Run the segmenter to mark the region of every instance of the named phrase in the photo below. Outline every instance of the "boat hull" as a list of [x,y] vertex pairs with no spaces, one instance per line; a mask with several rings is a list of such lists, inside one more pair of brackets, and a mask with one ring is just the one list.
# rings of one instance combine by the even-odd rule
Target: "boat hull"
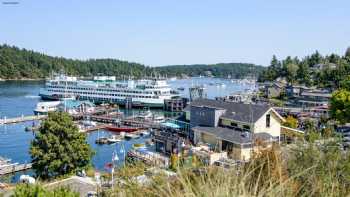
[[[96,104],[107,103],[105,102],[113,103],[117,104],[121,106],[125,106],[126,102],[126,100],[124,99],[107,99],[109,100],[102,98],[92,98],[81,96],[76,99],[78,100],[82,100],[86,101],[87,100]],[[132,102],[132,107],[137,108],[149,107],[150,108],[162,108],[164,107],[164,103],[155,103],[137,102]],[[57,101],[61,99],[61,96],[57,95],[51,95],[43,94],[39,94],[39,95],[41,98],[41,100],[48,101]]]

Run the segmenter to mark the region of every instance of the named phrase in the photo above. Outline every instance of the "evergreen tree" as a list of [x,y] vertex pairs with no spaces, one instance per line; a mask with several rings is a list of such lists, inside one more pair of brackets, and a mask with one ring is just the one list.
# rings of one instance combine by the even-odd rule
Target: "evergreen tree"
[[298,65],[297,75],[300,83],[307,85],[311,85],[311,80],[310,71],[309,67],[306,62],[303,62]]
[[294,64],[295,63],[291,63],[287,65],[286,68],[286,76],[288,83],[293,84],[296,80],[297,79],[296,76],[297,78],[298,65]]
[[345,53],[345,57],[349,59],[350,59],[350,47],[348,47]]
[[59,112],[51,112],[45,121],[43,121],[37,134],[31,144],[30,150],[33,166],[33,168],[38,176],[45,179],[74,172],[77,170],[87,167],[90,163],[93,152],[86,140],[86,134],[80,133],[78,129],[74,124],[71,118],[67,113]]

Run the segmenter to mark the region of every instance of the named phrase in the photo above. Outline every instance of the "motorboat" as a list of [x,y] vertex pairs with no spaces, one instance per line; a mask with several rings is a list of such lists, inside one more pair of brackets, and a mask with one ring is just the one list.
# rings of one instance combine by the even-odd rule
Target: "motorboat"
[[113,135],[111,136],[107,139],[108,143],[117,143],[122,141],[121,137],[122,139],[122,137],[118,135]]
[[45,115],[49,113],[47,112],[56,111],[58,110],[58,107],[61,103],[61,101],[51,101],[47,102],[41,102],[37,103],[36,108],[34,110],[34,114],[37,115]]
[[82,124],[86,127],[93,127],[97,126],[97,123],[93,121],[88,120],[84,120],[83,122],[82,120]]
[[161,115],[156,115],[158,116],[154,116],[153,121],[156,123],[160,123],[164,121],[165,119],[165,117]]
[[141,136],[131,133],[126,133],[125,135],[125,139],[129,139],[127,140],[139,138]]
[[143,138],[144,137],[150,136],[150,132],[147,130],[142,131],[140,134]]
[[153,113],[148,109],[147,111],[143,111],[138,114],[135,118],[139,119],[146,120],[152,119],[153,115]]
[[106,137],[101,137],[97,139],[96,139],[95,143],[98,144],[107,144],[108,142],[108,138]]

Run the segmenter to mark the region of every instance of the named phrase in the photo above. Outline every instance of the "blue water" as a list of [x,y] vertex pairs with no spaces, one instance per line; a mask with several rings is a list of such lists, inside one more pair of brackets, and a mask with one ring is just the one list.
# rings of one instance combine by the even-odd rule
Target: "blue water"
[[[0,82],[0,118],[7,117],[17,117],[23,115],[32,115],[35,107],[40,98],[37,96],[40,88],[44,86],[44,82],[26,81],[13,81],[9,82]],[[0,125],[0,156],[12,159],[12,161],[21,163],[30,162],[29,148],[30,143],[34,136],[32,132],[25,132],[25,126],[32,126],[32,122],[23,123],[8,125]],[[184,87],[185,91],[180,92],[183,96],[188,97],[188,88],[194,85],[202,85],[206,87],[208,97],[213,98],[217,96],[223,96],[235,92],[244,90],[252,87],[232,83],[228,80],[208,78],[192,78],[173,81],[169,81],[169,84],[175,89],[179,87]],[[92,160],[93,165],[98,169],[103,170],[106,163],[111,161],[113,151],[116,151],[119,155],[120,160],[118,164],[121,164],[123,156],[119,151],[120,144],[110,145],[98,145],[94,143],[98,136],[108,136],[110,133],[106,131],[97,132],[89,133],[87,140],[96,153]],[[145,139],[143,138],[123,142],[126,151],[131,148],[133,143],[143,143]],[[209,86],[209,83],[224,83],[226,87]],[[159,109],[156,113],[162,113]],[[12,178],[11,182],[17,180]]]

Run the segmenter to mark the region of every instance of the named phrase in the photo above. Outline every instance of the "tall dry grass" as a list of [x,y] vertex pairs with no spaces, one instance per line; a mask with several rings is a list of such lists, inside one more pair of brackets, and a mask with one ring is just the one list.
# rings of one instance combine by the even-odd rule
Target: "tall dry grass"
[[303,196],[348,196],[350,193],[350,158],[348,153],[344,153],[336,145],[330,145],[318,146],[314,144],[301,144],[294,148],[290,148],[287,153],[276,146],[271,149],[262,151],[254,156],[250,163],[234,168],[226,169],[219,167],[209,167],[186,169],[178,169],[176,177],[169,178],[163,175],[153,176],[150,184],[146,185],[137,184],[132,178],[128,178],[128,167],[131,173],[133,178],[136,172],[142,174],[143,166],[126,167],[121,174],[127,182],[103,193],[106,196],[140,196],[175,197],[182,196],[186,197],[197,196],[205,197],[220,196]]

